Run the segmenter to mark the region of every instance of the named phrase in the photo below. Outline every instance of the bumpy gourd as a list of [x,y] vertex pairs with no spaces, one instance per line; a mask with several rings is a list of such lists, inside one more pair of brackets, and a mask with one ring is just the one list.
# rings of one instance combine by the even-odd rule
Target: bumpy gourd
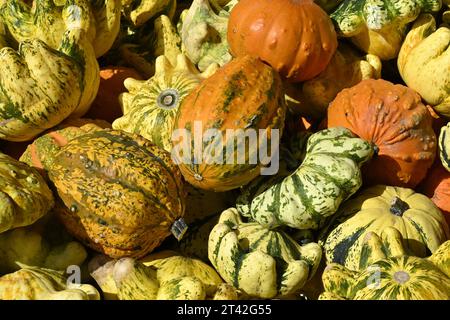
[[126,18],[132,22],[133,26],[137,27],[141,26],[153,18],[159,15],[163,14],[167,16],[172,20],[176,10],[177,0],[145,0],[131,1],[127,0],[122,2],[123,6],[122,10]]
[[21,265],[22,269],[10,274],[0,277],[0,300],[100,300],[100,295],[96,288],[88,284],[78,284],[70,282],[63,272],[54,270],[29,266]]
[[72,120],[65,121],[45,134],[36,139],[29,145],[21,156],[19,160],[29,165],[38,169],[45,176],[47,171],[53,164],[54,157],[58,151],[72,139],[81,135],[98,130],[110,127],[110,126],[107,122],[87,119]]
[[439,139],[439,155],[443,166],[450,172],[450,121],[447,125],[442,127],[440,132]]
[[131,65],[143,75],[149,78],[153,76],[155,72],[155,66],[154,62],[155,58],[164,55],[173,66],[177,64],[178,55],[181,54],[181,39],[177,31],[170,20],[166,15],[162,15],[154,20],[154,27],[151,33],[150,32],[152,41],[147,41],[153,45],[150,46],[146,43],[142,43],[141,37],[137,36],[136,43],[134,42],[130,43],[126,42],[120,46],[119,51],[122,58],[126,63]]
[[57,245],[52,245],[46,237],[45,233],[39,232],[32,227],[19,228],[0,234],[0,274],[3,274],[16,271],[20,269],[19,263],[34,266],[65,271],[68,266],[75,265],[79,266],[83,263],[87,256],[87,252],[81,244],[75,241],[62,242]]
[[333,262],[327,266],[322,276],[325,292],[318,298],[322,300],[337,299],[364,300],[446,300],[450,299],[450,279],[439,263],[435,264],[434,260],[440,261],[444,260],[448,262],[450,258],[450,241],[445,242],[436,252],[439,256],[432,256],[426,259],[409,255],[404,249],[403,244],[406,240],[396,228],[388,227],[381,232],[380,236],[373,232],[366,234],[361,259],[364,263],[359,271],[353,271]]
[[129,78],[125,80],[124,84],[129,92],[121,95],[119,99],[123,110],[124,116],[114,121],[112,128],[138,134],[146,138],[167,151],[170,152],[172,148],[172,133],[176,116],[177,116],[179,107],[185,98],[191,91],[197,87],[199,83],[215,72],[217,68],[216,64],[211,65],[204,73],[200,73],[187,57],[182,54],[177,57],[176,64],[172,65],[165,56],[161,56],[156,59],[155,68],[155,75],[146,81],[142,81]]
[[91,274],[106,295],[106,299],[117,300],[190,300],[223,299],[228,300],[237,299],[238,295],[237,291],[224,283],[212,267],[198,260],[180,256],[175,252],[163,251],[138,260],[127,258],[114,261],[101,261],[103,258],[97,257],[97,262],[93,262]]
[[329,105],[340,91],[353,86],[365,79],[380,79],[382,66],[380,59],[377,56],[369,54],[362,56],[358,52],[348,45],[341,43],[336,52],[324,71],[314,78],[297,85],[291,85],[287,84],[286,88],[287,92],[287,104],[289,109],[294,113],[312,117],[315,119],[321,119],[326,115],[326,111]]
[[244,223],[235,207],[222,212],[219,222],[213,229],[209,237],[208,249],[209,259],[222,278],[228,283],[241,290],[250,296],[265,298],[281,297],[294,294],[300,290],[307,280],[313,276],[319,264],[322,252],[320,246],[314,242],[301,246],[281,230],[269,230],[255,222]]
[[393,227],[398,229],[405,239],[405,248],[408,254],[424,258],[429,252],[434,253],[441,244],[447,240],[450,235],[449,228],[443,215],[430,199],[422,194],[416,193],[411,189],[379,185],[363,190],[360,194],[344,203],[322,231],[322,240],[327,263],[339,263],[351,270],[358,270],[364,262],[363,251],[364,239],[370,231],[378,233],[388,227]]
[[375,0],[345,0],[330,16],[335,21],[339,35],[346,37],[350,37],[351,41],[365,52],[373,54],[379,57],[383,60],[389,60],[397,57],[407,30],[408,24],[416,19],[421,12],[436,12],[440,10],[442,4],[440,0],[411,0],[407,1],[401,0],[373,1]]
[[168,153],[139,136],[109,129],[102,129],[85,134],[71,140],[57,153],[49,170],[49,178],[53,183],[61,200],[56,208],[58,216],[70,233],[85,244],[98,251],[115,258],[127,256],[142,257],[158,246],[171,232],[179,239],[183,236],[186,227],[182,220],[185,208],[185,198],[181,174]]
[[[222,66],[231,60],[232,57],[228,51],[227,34],[227,30],[229,11],[221,10],[216,14],[212,8],[209,0],[194,0],[188,11],[182,13],[179,31],[181,36],[183,52],[187,55],[194,64],[198,65],[199,70],[204,71],[213,63],[217,63]],[[232,10],[232,6],[227,9]]]
[[[76,18],[68,6],[64,8],[67,28],[60,43],[58,51],[52,49],[42,41],[35,39],[22,42],[17,52],[10,47],[5,47],[0,50],[0,85],[2,93],[0,95],[0,138],[12,141],[27,141],[49,128],[55,126],[70,115],[74,117],[83,115],[88,109],[95,97],[99,86],[99,68],[92,45],[89,41],[84,30],[70,27],[71,21]],[[28,94],[24,95],[25,90]]]
[[431,105],[439,114],[450,117],[450,97],[448,87],[450,77],[448,72],[441,72],[446,68],[450,67],[450,59],[448,56],[448,49],[450,42],[450,28],[444,25],[437,28],[435,20],[431,14],[424,14],[417,19],[406,37],[401,48],[397,62],[399,71],[402,78],[409,87],[417,91],[427,103]]
[[42,176],[34,169],[25,164],[14,159],[4,154],[0,153],[0,233],[15,228],[30,225],[46,214],[53,207],[54,203],[53,195]]
[[345,128],[336,127],[318,132],[310,136],[307,143],[305,158],[297,170],[287,177],[256,196],[247,203],[247,210],[240,210],[264,226],[270,228],[284,225],[299,229],[318,229],[325,218],[334,214],[341,203],[355,193],[362,185],[360,166],[371,158],[373,151],[371,145],[367,142],[358,138]]
[[82,0],[71,0],[58,3],[52,0],[34,0],[32,6],[29,1],[19,0],[6,0],[0,8],[0,14],[12,35],[18,42],[33,39],[40,39],[51,47],[57,49],[64,36],[65,24],[65,9],[68,8],[77,18],[71,21],[74,28],[81,27],[86,33],[95,50],[96,57],[100,57],[110,49],[119,31],[120,25],[120,14],[121,4],[120,0],[98,0],[94,1]]

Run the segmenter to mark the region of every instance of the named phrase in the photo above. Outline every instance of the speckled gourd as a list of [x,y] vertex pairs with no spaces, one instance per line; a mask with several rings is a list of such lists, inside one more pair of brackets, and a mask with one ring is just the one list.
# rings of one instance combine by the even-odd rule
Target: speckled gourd
[[0,233],[4,232],[8,230],[32,224],[52,209],[54,202],[54,198],[52,193],[42,176],[33,168],[0,152]]
[[127,256],[142,257],[158,246],[172,232],[179,240],[187,229],[182,219],[185,208],[185,196],[181,174],[171,159],[170,154],[139,136],[109,129],[105,129],[92,132],[73,139],[62,148],[55,157],[53,164],[49,169],[49,178],[53,183],[61,200],[56,207],[57,214],[70,233],[85,244],[98,251],[115,258]]
[[387,227],[379,235],[374,232],[367,233],[365,237],[361,259],[364,263],[359,271],[352,271],[337,263],[332,263],[327,266],[322,276],[325,292],[320,295],[319,300],[347,299],[352,300],[450,300],[450,280],[447,270],[440,269],[442,265],[450,260],[450,241],[445,242],[430,258],[421,258],[410,255],[406,252],[403,245],[406,241],[398,230],[392,227]]
[[313,242],[302,246],[281,230],[270,230],[255,222],[244,222],[235,207],[222,212],[218,223],[209,234],[208,253],[210,261],[223,279],[229,284],[241,290],[249,296],[263,298],[270,298],[287,296],[297,293],[314,274],[319,264],[322,253],[320,246]]
[[140,135],[154,143],[169,152],[172,150],[172,132],[174,128],[174,124],[179,108],[185,97],[205,79],[215,72],[219,66],[212,64],[204,73],[200,73],[184,54],[179,54],[175,64],[171,64],[166,56],[160,56],[156,59],[155,66],[155,75],[151,78],[145,81],[136,80],[131,78],[126,79],[124,84],[128,91],[120,96],[120,101],[124,115],[113,122],[113,128]]

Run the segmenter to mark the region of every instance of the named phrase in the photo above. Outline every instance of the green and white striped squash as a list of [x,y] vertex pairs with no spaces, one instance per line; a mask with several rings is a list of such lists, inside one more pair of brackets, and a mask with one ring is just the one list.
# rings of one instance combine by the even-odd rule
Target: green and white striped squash
[[447,125],[442,127],[440,132],[439,139],[439,153],[442,164],[450,173],[450,121]]
[[218,63],[221,67],[232,59],[227,40],[227,32],[229,13],[236,1],[230,2],[225,8],[214,11],[209,0],[194,0],[189,9],[182,12],[178,28],[182,41],[182,51],[189,57],[192,62],[198,66],[199,70],[204,71],[213,63]]
[[171,20],[175,13],[177,5],[177,0],[122,0],[122,12],[125,17],[136,27],[142,26],[148,21],[162,14],[168,16]]
[[364,239],[369,232],[381,233],[386,227],[393,227],[399,230],[403,236],[405,249],[408,254],[420,257],[424,257],[436,251],[440,245],[450,237],[449,228],[442,213],[429,198],[424,195],[417,193],[412,189],[379,185],[364,190],[355,197],[344,203],[322,231],[320,238],[323,245],[327,263],[338,263],[351,270],[358,270],[364,267],[367,260],[363,253]]
[[280,230],[270,230],[255,222],[243,222],[236,208],[230,208],[221,214],[218,224],[214,227],[209,236],[208,251],[209,259],[222,278],[229,284],[250,296],[262,298],[270,298],[288,296],[297,293],[314,274],[320,262],[322,251],[319,245],[315,243],[309,243],[302,246],[297,243],[284,232]]
[[111,48],[120,28],[120,22],[121,0],[74,0],[62,1],[46,0],[34,0],[32,4],[29,4],[30,1],[18,0],[5,0],[3,4],[0,8],[0,15],[3,19],[13,37],[19,42],[32,39],[40,39],[52,48],[57,49],[64,35],[66,14],[66,9],[71,11],[75,18],[72,22],[73,28],[82,28],[86,33],[95,50],[96,57],[100,57],[104,54]]
[[54,50],[40,40],[28,40],[21,43],[18,52],[10,47],[3,47],[0,52],[0,139],[12,141],[28,141],[42,132],[56,125],[69,116],[76,117],[83,115],[88,109],[97,94],[100,80],[98,63],[95,57],[94,50],[85,33],[82,29],[74,29],[70,27],[71,16],[69,12],[66,20],[68,27],[62,38],[58,51]]
[[364,51],[364,52],[378,56],[381,60],[389,60],[397,57],[407,30],[408,24],[416,19],[421,12],[438,12],[442,5],[442,1],[438,0],[346,0],[329,15],[334,21],[339,35],[345,37],[350,37],[351,41]]
[[[363,268],[359,271],[350,270],[339,264],[332,263],[327,266],[322,276],[325,292],[318,296],[320,300],[346,299],[353,300],[450,300],[450,278],[433,261],[433,255],[429,258],[421,258],[408,255],[402,245],[405,241],[398,230],[388,226],[379,236],[372,231],[366,235],[363,247],[363,254],[366,261]],[[441,255],[450,256],[450,248],[448,245],[437,251]]]
[[318,229],[325,218],[335,213],[341,203],[355,193],[362,184],[360,166],[365,162],[370,159],[373,153],[373,147],[367,142],[358,138],[347,129],[340,127],[336,127],[320,131],[310,136],[307,143],[305,157],[301,165],[290,175],[280,182],[274,184],[247,203],[240,205],[240,212],[256,221],[265,227],[272,228],[283,225],[299,229]]
[[113,128],[131,133],[135,133],[140,135],[169,152],[172,150],[172,141],[171,137],[174,126],[174,122],[178,113],[178,109],[184,98],[204,79],[216,71],[218,65],[212,65],[203,73],[199,72],[186,56],[180,54],[177,58],[176,64],[173,66],[165,56],[161,56],[156,59],[156,71],[153,77],[145,81],[137,80],[130,78],[125,80],[124,84],[129,92],[121,95],[119,99],[123,110],[124,115],[113,122]]

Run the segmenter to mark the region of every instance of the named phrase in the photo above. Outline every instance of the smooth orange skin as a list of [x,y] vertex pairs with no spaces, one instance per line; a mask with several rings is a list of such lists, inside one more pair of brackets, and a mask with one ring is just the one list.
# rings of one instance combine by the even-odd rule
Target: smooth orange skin
[[327,13],[311,0],[241,0],[233,9],[229,18],[227,39],[233,56],[253,55],[258,57],[269,64],[290,82],[299,82],[308,80],[313,78],[323,71],[329,63],[337,48],[337,36],[332,22]]
[[364,184],[368,185],[381,184],[404,187],[414,188],[424,179],[436,156],[437,148],[437,140],[432,125],[433,119],[427,107],[421,101],[421,97],[414,91],[402,85],[394,85],[390,81],[369,79],[361,82],[355,86],[341,91],[328,108],[327,128],[341,126],[346,127],[358,136],[372,143],[376,151],[376,155],[367,163],[363,167]]

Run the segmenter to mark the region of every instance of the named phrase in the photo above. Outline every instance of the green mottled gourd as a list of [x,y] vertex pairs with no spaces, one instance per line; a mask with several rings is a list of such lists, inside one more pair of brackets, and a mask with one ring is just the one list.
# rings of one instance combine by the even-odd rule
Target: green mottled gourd
[[76,20],[72,20],[71,26],[75,28],[82,28],[88,36],[90,41],[94,47],[96,57],[100,57],[104,54],[111,48],[120,28],[120,16],[121,4],[120,0],[96,0],[92,1],[84,0],[71,0],[58,3],[52,0],[34,0],[32,4],[29,4],[30,1],[17,0],[6,0],[0,7],[0,14],[13,37],[19,42],[31,39],[40,39],[52,48],[57,49],[64,36],[65,24],[65,10],[68,9],[76,16]]
[[232,57],[228,50],[227,32],[229,13],[236,1],[232,1],[227,8],[221,10],[217,13],[214,11],[209,0],[194,0],[189,10],[182,13],[180,20],[179,32],[182,40],[182,47],[183,51],[190,59],[194,63],[198,66],[199,70],[204,71],[213,63],[218,63],[221,67],[232,59]]
[[122,11],[125,16],[128,20],[132,22],[133,26],[138,27],[144,25],[148,21],[162,14],[168,16],[171,20],[175,13],[177,4],[177,0],[140,0],[136,1],[122,0],[122,4],[123,6]]
[[165,56],[172,65],[176,65],[178,55],[181,54],[181,39],[168,16],[162,15],[154,20],[154,27],[150,34],[151,41],[147,41],[153,44],[150,46],[146,43],[142,43],[142,37],[136,36],[138,43],[125,43],[121,45],[119,49],[120,55],[125,62],[137,70],[144,76],[148,78],[152,77],[155,72],[155,58],[161,56]]
[[110,124],[105,122],[86,119],[80,119],[75,122],[74,120],[70,119],[53,128],[48,132],[37,138],[29,145],[19,159],[20,161],[38,169],[45,176],[48,170],[53,164],[54,157],[64,145],[65,145],[72,139],[81,135],[97,130],[110,127]]
[[443,166],[450,172],[450,121],[447,125],[442,127],[440,132],[439,139],[439,155]]
[[307,143],[305,158],[300,166],[290,175],[249,200],[246,204],[241,202],[240,209],[241,213],[253,219],[267,228],[272,228],[283,225],[299,229],[318,229],[325,219],[335,213],[341,203],[355,193],[362,186],[362,181],[360,168],[362,164],[370,159],[373,153],[373,148],[369,143],[355,136],[347,129],[340,127],[320,131],[310,136]]
[[369,0],[345,0],[330,15],[334,21],[339,35],[345,37],[350,37],[350,40],[366,53],[374,54],[384,60],[389,60],[397,57],[407,30],[408,24],[416,19],[421,12],[438,12],[442,4],[441,0],[408,0],[410,1],[398,0],[377,1]]
[[185,196],[181,173],[173,162],[169,153],[137,135],[115,130],[104,129],[94,131],[70,140],[56,155],[48,173],[50,179],[53,183],[61,200],[56,207],[57,215],[69,232],[82,242],[95,250],[115,258],[128,257],[142,257],[158,246],[171,233],[180,240],[187,228],[182,219],[185,209]]
[[446,117],[450,117],[450,97],[448,86],[450,79],[448,72],[440,72],[445,68],[450,68],[450,59],[448,56],[450,40],[450,29],[447,24],[437,27],[434,17],[430,14],[422,14],[414,23],[411,29],[408,33],[402,45],[397,62],[399,72],[405,83],[411,88],[418,92],[425,101],[432,106],[435,111]]
[[381,233],[386,227],[395,227],[404,238],[404,244],[407,254],[419,257],[425,257],[437,250],[450,236],[449,228],[442,213],[429,198],[424,195],[417,193],[412,189],[379,185],[361,191],[357,196],[344,203],[323,229],[320,236],[326,258],[327,263],[338,263],[351,270],[359,270],[365,266],[366,262],[363,252],[366,235],[370,232]]
[[54,196],[43,178],[35,169],[4,154],[0,153],[0,233],[4,232],[8,230],[32,224],[51,210],[54,204]]
[[281,230],[270,230],[255,222],[244,222],[235,207],[222,212],[218,223],[210,233],[208,247],[209,259],[222,278],[229,284],[242,291],[249,296],[263,298],[270,298],[288,296],[297,293],[314,274],[320,262],[322,251],[319,245],[315,243],[311,243],[301,246]]
[[320,300],[346,299],[353,300],[450,300],[450,279],[445,271],[441,270],[439,263],[433,262],[436,260],[444,262],[450,259],[449,240],[435,252],[439,257],[420,258],[407,254],[403,246],[405,242],[400,231],[392,227],[387,227],[379,235],[374,232],[367,233],[364,240],[361,260],[365,261],[360,271],[354,271],[336,263],[332,263],[327,266],[322,276],[325,292],[319,296]]
[[[68,28],[62,38],[58,51],[53,50],[46,44],[39,40],[27,40],[21,43],[17,52],[12,47],[5,47],[0,50],[0,85],[1,89],[0,100],[0,139],[12,141],[28,141],[42,132],[56,125],[69,116],[75,117],[83,115],[88,109],[97,94],[99,83],[99,67],[91,44],[86,37],[85,30]],[[70,25],[70,20],[74,18],[66,7],[66,23]],[[24,90],[29,94],[23,95]]]
[[43,268],[21,265],[22,269],[10,274],[0,277],[0,300],[100,300],[100,295],[96,288],[88,284],[77,284],[71,283],[62,271],[57,271]]
[[66,270],[69,265],[81,265],[87,257],[87,252],[81,244],[75,241],[66,242],[52,247],[49,242],[43,235],[32,228],[17,228],[0,234],[0,274],[10,273],[20,269],[19,263],[38,267],[42,267],[57,270]]
[[174,65],[164,56],[160,56],[156,59],[155,68],[155,75],[151,78],[145,81],[137,80],[130,78],[126,79],[124,84],[129,92],[122,94],[119,99],[123,110],[124,116],[114,121],[113,128],[140,135],[169,152],[172,150],[172,134],[176,117],[178,113],[178,108],[188,94],[197,87],[199,83],[214,73],[218,68],[217,64],[212,64],[205,72],[200,73],[184,54],[179,54]]

